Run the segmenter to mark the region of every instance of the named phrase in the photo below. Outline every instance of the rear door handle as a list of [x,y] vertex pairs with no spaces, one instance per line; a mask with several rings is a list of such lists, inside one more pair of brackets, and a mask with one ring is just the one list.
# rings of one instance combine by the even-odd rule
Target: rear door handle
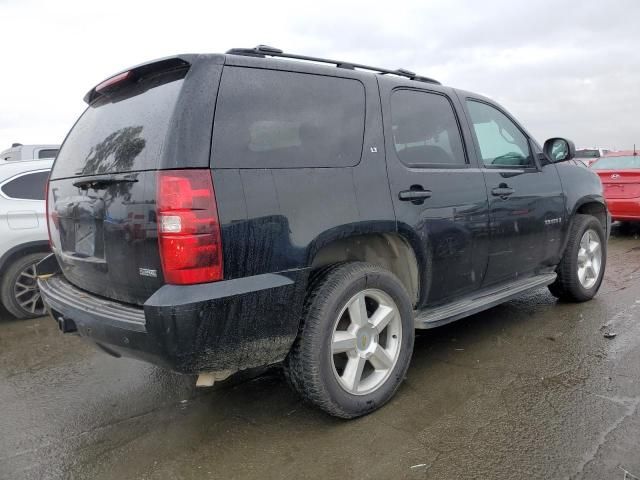
[[424,202],[424,200],[429,198],[432,196],[432,192],[429,190],[424,190],[422,187],[408,190],[400,191],[398,195],[399,200],[404,201],[410,201],[415,204],[420,204]]
[[500,186],[492,189],[492,195],[502,197],[507,197],[515,192],[514,188],[504,186]]

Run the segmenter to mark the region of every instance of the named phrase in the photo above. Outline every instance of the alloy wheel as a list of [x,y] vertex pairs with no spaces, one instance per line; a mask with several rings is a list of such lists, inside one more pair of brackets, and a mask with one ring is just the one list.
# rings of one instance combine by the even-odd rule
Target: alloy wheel
[[602,264],[602,249],[599,237],[594,230],[588,228],[584,233],[580,241],[578,253],[578,266],[577,268],[578,278],[582,286],[586,289],[592,288],[598,280]]
[[35,264],[31,264],[24,269],[19,275],[14,285],[14,296],[17,302],[24,311],[34,315],[43,315],[45,312],[45,307],[37,283],[36,268]]
[[396,364],[400,353],[402,338],[402,323],[398,307],[389,295],[379,289],[368,289],[355,294],[343,308],[335,322],[331,342],[331,352],[333,372],[341,387],[350,394],[361,395],[372,393],[385,383]]

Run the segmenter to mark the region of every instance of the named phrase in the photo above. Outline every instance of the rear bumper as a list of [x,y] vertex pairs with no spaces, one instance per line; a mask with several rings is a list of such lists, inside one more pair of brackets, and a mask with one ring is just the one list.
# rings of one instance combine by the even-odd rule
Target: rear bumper
[[307,276],[306,269],[274,274],[267,274],[207,284],[188,286],[165,285],[149,298],[143,307],[128,305],[102,298],[84,291],[70,284],[61,273],[38,281],[42,295],[51,315],[64,331],[77,333],[111,355],[131,357],[150,362],[183,373],[192,373],[226,371],[230,373],[249,368],[267,365],[284,360],[297,334]]
[[640,198],[632,198],[628,199],[607,199],[607,205],[613,220],[640,220]]

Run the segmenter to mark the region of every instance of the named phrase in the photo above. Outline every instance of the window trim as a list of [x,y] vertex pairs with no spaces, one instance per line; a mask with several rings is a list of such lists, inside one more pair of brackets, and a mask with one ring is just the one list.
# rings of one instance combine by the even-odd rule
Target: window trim
[[[389,126],[392,131],[393,122],[393,113],[392,98],[395,93],[399,91],[410,91],[428,94],[438,95],[443,97],[448,101],[458,128],[458,131],[463,150],[464,158],[464,163],[449,164],[445,163],[414,163],[410,164],[403,161],[399,156],[392,141],[391,148],[396,159],[405,167],[413,169],[467,169],[471,167],[469,152],[464,137],[461,122],[457,111],[455,105],[450,97],[446,93],[434,90],[404,86],[400,86],[392,89],[389,95]],[[390,130],[390,139],[393,140],[393,132]]]
[[[497,105],[486,100],[468,96],[464,97],[464,107],[468,117],[471,134],[477,151],[478,165],[483,169],[487,169],[492,171],[501,170],[524,172],[534,172],[541,171],[540,165],[538,160],[538,156],[534,151],[531,139],[515,119],[502,108]],[[467,103],[470,101],[480,103],[493,108],[501,113],[511,121],[524,137],[526,139],[532,164],[525,166],[493,165],[486,165],[482,156],[480,146],[471,116]]]
[[12,197],[6,194],[3,188],[5,185],[19,178],[27,175],[39,173],[44,172],[49,172],[49,176],[52,169],[50,168],[45,168],[43,169],[31,170],[19,173],[12,176],[6,179],[0,183],[0,196],[8,200],[22,201],[35,202],[43,202],[47,199],[41,200],[24,198]]

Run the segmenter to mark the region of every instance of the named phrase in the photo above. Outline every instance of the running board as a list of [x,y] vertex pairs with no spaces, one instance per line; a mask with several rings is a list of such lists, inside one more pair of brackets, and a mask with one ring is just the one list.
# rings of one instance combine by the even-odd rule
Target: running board
[[556,273],[548,273],[514,282],[506,286],[502,285],[482,292],[478,296],[464,298],[453,303],[437,307],[428,308],[415,312],[415,329],[428,329],[440,326],[493,307],[515,297],[528,290],[549,285],[554,282],[557,277]]

